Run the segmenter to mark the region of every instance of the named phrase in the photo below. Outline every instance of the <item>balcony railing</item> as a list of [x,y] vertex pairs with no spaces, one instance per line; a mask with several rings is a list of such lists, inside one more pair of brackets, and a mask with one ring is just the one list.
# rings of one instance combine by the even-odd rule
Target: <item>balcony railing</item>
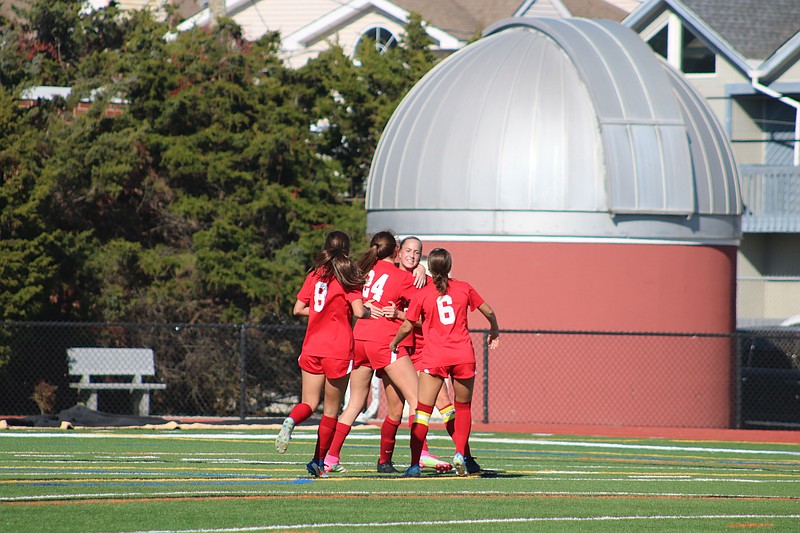
[[745,205],[744,214],[742,218],[742,230],[746,233],[800,233],[800,167],[788,166],[754,165],[741,165],[740,170],[743,200]]

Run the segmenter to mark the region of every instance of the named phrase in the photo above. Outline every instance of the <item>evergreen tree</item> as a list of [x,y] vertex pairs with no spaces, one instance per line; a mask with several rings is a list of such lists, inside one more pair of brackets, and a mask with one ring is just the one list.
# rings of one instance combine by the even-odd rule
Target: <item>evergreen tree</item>
[[[402,45],[382,55],[364,45],[357,67],[336,45],[300,70],[287,69],[279,59],[279,36],[271,33],[254,42],[246,41],[235,22],[223,19],[213,30],[198,28],[176,35],[170,21],[158,22],[147,11],[121,13],[116,7],[82,14],[80,1],[33,0],[24,25],[1,27],[0,38],[11,44],[0,51],[0,65],[9,67],[0,74],[0,160],[3,179],[0,190],[0,292],[6,318],[157,322],[191,321],[266,322],[288,320],[295,294],[325,234],[334,227],[351,233],[357,248],[364,245],[363,187],[377,141],[393,109],[413,84],[435,61],[420,19],[414,16]],[[23,109],[13,103],[22,89],[42,83],[71,86],[71,96]]]

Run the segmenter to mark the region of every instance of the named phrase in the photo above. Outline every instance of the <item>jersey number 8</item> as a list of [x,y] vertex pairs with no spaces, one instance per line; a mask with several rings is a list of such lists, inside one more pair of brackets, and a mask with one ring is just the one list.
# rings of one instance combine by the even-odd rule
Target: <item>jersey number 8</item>
[[324,307],[326,299],[327,293],[328,288],[327,283],[319,281],[315,284],[314,299],[314,310],[319,313]]

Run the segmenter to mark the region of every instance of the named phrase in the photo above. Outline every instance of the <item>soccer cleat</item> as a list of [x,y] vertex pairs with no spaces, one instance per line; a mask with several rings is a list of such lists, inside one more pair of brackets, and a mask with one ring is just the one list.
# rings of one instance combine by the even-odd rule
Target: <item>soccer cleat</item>
[[436,457],[430,454],[421,456],[419,464],[420,468],[430,468],[434,469],[438,473],[445,473],[451,471],[452,467],[449,463],[442,461]]
[[419,465],[413,465],[408,467],[404,473],[403,473],[402,477],[406,478],[413,477],[421,477],[421,469]]
[[276,449],[279,454],[285,453],[288,447],[295,424],[294,420],[290,417],[287,417],[284,421],[275,442]]
[[339,473],[346,473],[349,471],[339,463],[328,464],[326,462],[324,466],[324,471],[330,473],[330,472]]
[[453,466],[455,469],[458,476],[466,476],[467,474],[465,460],[464,456],[460,453],[456,453],[453,459]]
[[470,456],[466,456],[465,459],[466,469],[468,474],[475,474],[480,472],[481,468],[479,464],[475,461],[474,457]]
[[327,473],[324,469],[324,463],[320,464],[315,458],[306,465],[308,471],[313,477],[318,478],[325,478],[329,477]]
[[396,474],[400,473],[394,466],[392,461],[387,461],[383,463],[379,462],[377,464],[377,472],[384,474]]

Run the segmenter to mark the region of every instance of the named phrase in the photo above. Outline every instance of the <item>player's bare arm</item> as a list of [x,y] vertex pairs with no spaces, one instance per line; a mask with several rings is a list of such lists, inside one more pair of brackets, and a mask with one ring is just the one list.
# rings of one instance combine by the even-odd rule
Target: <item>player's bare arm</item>
[[371,299],[366,302],[362,304],[370,310],[370,317],[376,319],[380,318],[384,316],[383,308],[376,305],[373,299]]
[[362,299],[357,299],[350,303],[354,313],[357,318],[366,319],[371,318],[371,311],[370,307],[366,306]]
[[294,316],[302,316],[309,317],[309,307],[308,303],[297,300],[294,306],[293,311]]
[[420,263],[414,268],[412,272],[414,277],[414,284],[416,288],[421,289],[426,285],[427,281],[427,276],[426,269],[424,265]]
[[412,332],[414,325],[408,320],[404,320],[403,324],[400,327],[394,338],[390,344],[390,349],[393,353],[397,352],[397,348],[400,342],[408,336]]
[[485,302],[483,302],[478,309],[490,323],[490,329],[486,339],[490,349],[495,349],[499,343],[499,329],[496,316],[492,308]]

